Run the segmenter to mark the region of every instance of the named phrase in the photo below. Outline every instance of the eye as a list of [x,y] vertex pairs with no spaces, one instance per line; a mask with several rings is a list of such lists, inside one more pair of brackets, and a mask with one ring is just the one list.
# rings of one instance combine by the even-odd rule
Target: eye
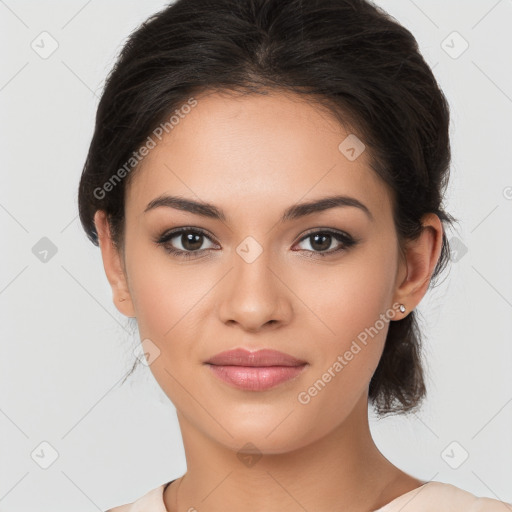
[[[218,248],[216,244],[212,242],[212,238],[208,235],[202,229],[185,227],[165,232],[155,240],[156,244],[162,246],[168,253],[181,258],[193,258],[198,257],[206,251]],[[348,249],[359,242],[346,233],[327,229],[310,232],[299,241],[299,244],[307,242],[311,249],[303,248],[301,250],[308,252],[308,256],[316,256],[325,257]],[[206,247],[202,245],[207,241],[211,244]]]
[[[167,252],[179,257],[189,258],[194,257],[202,253],[215,247],[210,238],[204,231],[197,228],[181,228],[165,232],[154,242],[164,247]],[[213,244],[208,247],[203,247],[204,241],[208,240]]]
[[[305,248],[302,249],[314,254],[308,256],[319,256],[324,257],[348,249],[358,243],[351,236],[345,233],[326,229],[326,230],[311,232],[302,238],[299,243],[302,243],[309,240],[308,245],[313,249],[312,250]],[[334,243],[335,248],[331,249]]]

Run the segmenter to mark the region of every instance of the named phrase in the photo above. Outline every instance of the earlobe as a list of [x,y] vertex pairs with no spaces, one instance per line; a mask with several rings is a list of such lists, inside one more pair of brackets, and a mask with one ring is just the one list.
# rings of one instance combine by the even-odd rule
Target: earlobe
[[406,256],[406,277],[397,289],[396,301],[405,305],[408,311],[412,311],[420,302],[427,291],[430,283],[432,274],[439,259],[441,253],[443,236],[443,226],[438,216],[432,213],[428,213],[422,219],[423,231],[417,239],[408,243],[405,250]]
[[102,210],[97,210],[94,217],[94,221],[97,233],[105,272],[112,289],[114,304],[120,313],[128,317],[135,317],[135,314],[131,297],[120,252],[112,240],[110,227],[106,213]]

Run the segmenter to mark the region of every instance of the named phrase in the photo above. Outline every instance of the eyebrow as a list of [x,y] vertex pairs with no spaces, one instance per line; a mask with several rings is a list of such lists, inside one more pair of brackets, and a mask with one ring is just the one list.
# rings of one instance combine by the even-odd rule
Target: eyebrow
[[[323,211],[337,207],[355,207],[361,210],[368,216],[370,220],[375,221],[370,209],[357,199],[349,196],[341,195],[333,195],[309,202],[299,203],[288,208],[281,217],[280,222],[284,222],[297,219],[314,213]],[[217,220],[226,221],[226,216],[223,211],[214,205],[206,202],[199,202],[181,197],[168,195],[161,195],[150,202],[145,209],[144,213],[159,207],[168,207],[188,212]]]

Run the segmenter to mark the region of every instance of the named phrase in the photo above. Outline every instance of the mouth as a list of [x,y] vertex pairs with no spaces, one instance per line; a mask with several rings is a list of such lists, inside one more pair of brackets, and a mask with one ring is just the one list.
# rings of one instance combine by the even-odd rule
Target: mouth
[[279,351],[264,349],[253,352],[242,349],[236,349],[220,353],[205,362],[217,378],[230,385],[240,389],[251,391],[262,391],[270,389],[299,376],[309,364],[307,362]]
[[230,365],[239,366],[259,367],[282,366],[290,367],[302,365],[308,362],[294,357],[286,353],[270,349],[263,349],[252,352],[242,348],[225,351],[217,354],[205,362],[209,364],[226,366]]

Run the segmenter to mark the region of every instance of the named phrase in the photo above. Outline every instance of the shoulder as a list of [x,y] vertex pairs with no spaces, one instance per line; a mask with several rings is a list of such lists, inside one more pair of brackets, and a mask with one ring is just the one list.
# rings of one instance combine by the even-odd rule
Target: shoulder
[[512,504],[489,498],[478,497],[462,489],[451,484],[431,481],[397,498],[377,512],[427,512],[434,510],[441,512],[458,512],[463,509],[466,512],[512,512]]
[[163,491],[166,484],[161,484],[161,485],[149,491],[134,502],[115,507],[108,510],[105,512],[167,512],[165,506],[163,499]]
[[440,498],[444,500],[448,500],[447,503],[454,510],[463,505],[468,512],[512,512],[512,504],[503,502],[496,499],[475,496],[475,495],[451,484],[436,482],[432,482],[432,491],[438,493]]
[[109,509],[106,511],[104,512],[130,512],[130,511],[132,507],[133,503],[129,503],[131,504],[128,504],[116,507]]
[[499,500],[481,497],[475,497],[473,502],[467,512],[512,512],[512,503],[508,502],[499,501]]

